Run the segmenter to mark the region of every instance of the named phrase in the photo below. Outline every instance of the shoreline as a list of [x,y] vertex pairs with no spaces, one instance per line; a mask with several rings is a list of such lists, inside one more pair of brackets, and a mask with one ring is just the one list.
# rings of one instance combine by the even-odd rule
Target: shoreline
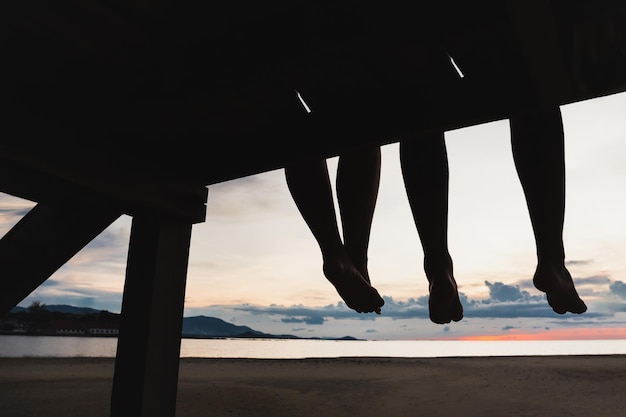
[[[180,358],[176,417],[196,417],[214,415],[293,417],[327,417],[440,416],[527,416],[616,417],[626,413],[626,355],[570,355],[564,356],[514,356],[425,358],[359,357],[292,359]],[[108,417],[115,358],[0,358],[0,407],[5,415],[15,417],[38,415],[71,417],[76,416]]]

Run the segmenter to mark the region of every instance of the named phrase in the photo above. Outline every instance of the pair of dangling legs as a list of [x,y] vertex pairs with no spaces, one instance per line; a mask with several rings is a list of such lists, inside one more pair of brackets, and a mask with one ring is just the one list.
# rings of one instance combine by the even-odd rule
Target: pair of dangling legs
[[324,275],[333,285],[348,307],[360,313],[379,312],[384,302],[376,289],[371,286],[368,268],[368,249],[372,221],[378,193],[381,165],[381,154],[380,147],[374,146],[341,154],[338,159],[336,190],[341,219],[343,239],[340,234],[326,159],[307,159],[284,168],[288,187],[296,205],[320,247],[322,258]]
[[[348,306],[358,312],[379,312],[384,303],[377,290],[371,285],[367,264],[367,256],[372,219],[377,199],[381,166],[380,147],[368,147],[340,155],[337,176],[337,197],[342,222],[343,240],[340,235],[327,166],[325,159],[309,159],[285,168],[288,187],[297,206],[319,245],[322,254],[324,274]],[[549,304],[555,312],[562,314],[569,312],[580,314],[588,308],[579,297],[570,274],[565,265],[563,237],[565,190],[564,136],[560,108],[538,108],[515,114],[510,119],[512,150],[516,168],[526,199],[536,244],[537,265],[533,280],[535,287],[545,293]],[[453,263],[448,248],[448,159],[443,132],[410,136],[400,141],[400,159],[403,178],[409,202],[424,254],[424,270],[429,283],[429,313],[431,321],[441,324],[462,320],[463,313],[453,272]]]

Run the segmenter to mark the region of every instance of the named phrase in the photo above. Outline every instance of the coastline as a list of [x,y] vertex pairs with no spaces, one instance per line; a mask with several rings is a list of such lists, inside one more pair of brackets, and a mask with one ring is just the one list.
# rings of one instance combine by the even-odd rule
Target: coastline
[[[214,415],[293,417],[346,416],[372,417],[397,416],[490,416],[494,415],[525,416],[616,417],[626,413],[626,355],[580,355],[580,356],[404,358],[372,357],[291,359],[181,358],[177,402],[177,417],[190,417]],[[5,415],[15,417],[38,415],[73,417],[77,416],[109,417],[109,405],[114,369],[114,358],[0,358],[0,407]]]

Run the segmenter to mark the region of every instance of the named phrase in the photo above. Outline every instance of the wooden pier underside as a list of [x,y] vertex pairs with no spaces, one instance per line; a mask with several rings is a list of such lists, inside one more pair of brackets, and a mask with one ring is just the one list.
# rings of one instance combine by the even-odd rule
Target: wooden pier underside
[[[0,297],[0,315],[7,313],[122,214],[133,216],[111,407],[111,416],[174,416],[183,307],[191,226],[204,220],[208,189],[213,184],[282,167],[288,162],[309,156],[330,157],[359,144],[390,144],[411,133],[436,129],[448,130],[506,118],[527,106],[560,105],[626,91],[626,4],[622,1],[594,0],[521,0],[402,2],[338,1],[303,1],[232,2],[84,0],[10,2],[3,4],[0,49],[3,59],[0,165],[0,191],[36,202],[36,206],[0,240],[0,262],[4,282]],[[306,112],[298,95],[311,107]]]

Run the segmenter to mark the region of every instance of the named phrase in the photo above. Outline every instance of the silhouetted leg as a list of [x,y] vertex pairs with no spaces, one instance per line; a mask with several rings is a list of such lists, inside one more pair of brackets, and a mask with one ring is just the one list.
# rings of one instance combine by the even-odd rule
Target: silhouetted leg
[[459,299],[457,287],[453,274],[453,264],[448,249],[447,235],[448,217],[448,168],[447,155],[443,132],[400,141],[400,159],[405,186],[413,217],[424,250],[424,268],[429,284],[429,305],[430,319],[435,323],[442,324],[461,320],[463,316],[463,309]]
[[379,312],[384,302],[375,288],[370,285],[351,261],[347,253],[339,232],[328,171],[325,159],[300,161],[292,166],[285,167],[285,173],[288,187],[295,203],[317,242],[320,248],[323,260],[323,271],[325,276],[334,286],[341,297],[348,306],[358,312]]
[[341,217],[344,243],[348,256],[364,278],[371,283],[368,268],[368,251],[371,228],[380,183],[381,155],[380,147],[376,146],[366,149],[342,154],[338,162],[337,187],[338,203]]
[[516,168],[525,194],[536,243],[538,263],[533,280],[535,287],[546,294],[548,302],[555,312],[563,314],[569,311],[573,313],[584,313],[587,308],[584,302],[579,298],[570,274],[564,263],[563,229],[565,204],[565,182],[564,137],[560,108],[556,107],[551,109],[539,109],[519,114],[510,119],[512,147]]

